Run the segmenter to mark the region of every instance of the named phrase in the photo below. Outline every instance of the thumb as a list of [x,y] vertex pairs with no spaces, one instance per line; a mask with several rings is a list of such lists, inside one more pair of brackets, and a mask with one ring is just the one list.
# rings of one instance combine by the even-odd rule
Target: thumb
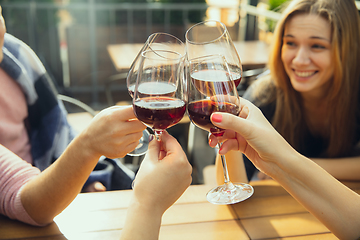
[[178,152],[179,148],[181,148],[179,144],[176,139],[165,131],[164,131],[162,135],[161,136],[162,147],[163,149],[167,154],[167,155],[172,153],[174,152]]
[[[156,161],[157,161],[160,153],[161,147],[161,143],[158,141],[153,139],[155,138],[154,135],[150,135],[150,140],[148,148],[146,155],[147,156],[154,156],[152,157],[148,157],[149,160]],[[147,157],[146,156],[144,160],[147,159]]]

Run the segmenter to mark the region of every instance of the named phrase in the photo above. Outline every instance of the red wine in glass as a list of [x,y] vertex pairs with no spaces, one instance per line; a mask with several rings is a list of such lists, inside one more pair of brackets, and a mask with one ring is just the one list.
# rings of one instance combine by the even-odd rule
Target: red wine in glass
[[214,112],[225,112],[233,114],[238,115],[240,111],[239,107],[235,104],[227,102],[215,102],[211,100],[206,99],[192,102],[188,104],[188,113],[189,117],[196,126],[204,130],[211,132],[214,136],[219,137],[224,134],[224,130],[213,125],[210,119],[211,114]]
[[164,97],[146,97],[134,102],[134,109],[136,117],[146,125],[151,128],[155,131],[164,130],[178,123],[183,117],[185,113],[186,109],[186,105],[184,101],[176,98]]

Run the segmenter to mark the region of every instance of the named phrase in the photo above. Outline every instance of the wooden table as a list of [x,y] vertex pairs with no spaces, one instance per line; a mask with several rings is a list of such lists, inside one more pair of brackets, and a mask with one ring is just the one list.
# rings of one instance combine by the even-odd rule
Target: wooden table
[[[186,240],[195,240],[204,239],[208,240],[257,239],[286,239],[290,240],[305,239],[337,239],[327,228],[308,212],[281,187],[274,180],[252,182],[255,192],[251,198],[243,202],[232,205],[214,205],[206,201],[205,194],[212,186],[204,185],[192,185],[175,204],[166,211],[164,215],[159,239]],[[43,228],[34,227],[0,216],[0,239],[57,239],[102,239],[107,240],[118,239],[124,225],[126,212],[132,194],[132,190],[98,193],[84,193],[79,195],[68,208],[55,218],[55,222]],[[347,185],[354,189],[360,190],[360,182]]]
[[[269,48],[268,44],[263,41],[241,41],[237,42],[233,42],[239,54],[244,68],[255,68],[264,67],[268,61],[268,54]],[[112,44],[107,46],[107,50],[113,63],[115,67],[118,72],[127,72],[138,53],[143,45],[144,44]]]

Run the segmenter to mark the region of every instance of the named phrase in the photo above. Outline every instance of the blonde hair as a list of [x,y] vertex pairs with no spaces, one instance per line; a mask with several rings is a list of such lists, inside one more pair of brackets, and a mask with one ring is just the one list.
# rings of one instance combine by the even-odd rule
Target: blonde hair
[[328,144],[325,155],[329,157],[338,157],[349,153],[354,145],[358,117],[359,85],[360,67],[356,66],[360,63],[360,25],[359,14],[355,5],[354,0],[294,0],[289,3],[275,29],[272,49],[269,60],[269,66],[273,83],[276,87],[276,108],[272,124],[284,137],[288,141],[298,150],[304,141],[304,133],[307,128],[304,117],[304,111],[299,93],[294,90],[287,75],[281,59],[281,52],[283,41],[284,27],[288,20],[295,15],[300,14],[316,14],[329,21],[331,27],[332,49],[332,56],[334,63],[334,74],[332,80],[332,86],[327,97],[324,101],[328,101],[331,107],[325,119],[329,120],[328,139]]

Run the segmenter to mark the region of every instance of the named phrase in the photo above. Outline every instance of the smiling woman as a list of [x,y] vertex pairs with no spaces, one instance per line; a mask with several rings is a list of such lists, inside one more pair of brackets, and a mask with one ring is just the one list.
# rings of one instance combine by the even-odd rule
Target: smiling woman
[[[360,158],[356,146],[360,139],[359,82],[360,70],[357,65],[360,60],[360,50],[359,46],[360,32],[359,14],[353,0],[295,0],[289,2],[276,26],[269,62],[270,74],[254,82],[243,96],[257,105],[276,129],[296,150],[313,160],[335,177],[342,180],[360,180]],[[255,167],[246,159],[248,179],[252,177]]]
[[315,14],[299,14],[291,18],[285,25],[281,58],[286,72],[290,79],[292,87],[305,99],[310,98],[312,103],[317,100],[321,103],[326,96],[331,85],[330,80],[334,71],[334,60],[331,56],[331,27],[329,22],[323,18]]

